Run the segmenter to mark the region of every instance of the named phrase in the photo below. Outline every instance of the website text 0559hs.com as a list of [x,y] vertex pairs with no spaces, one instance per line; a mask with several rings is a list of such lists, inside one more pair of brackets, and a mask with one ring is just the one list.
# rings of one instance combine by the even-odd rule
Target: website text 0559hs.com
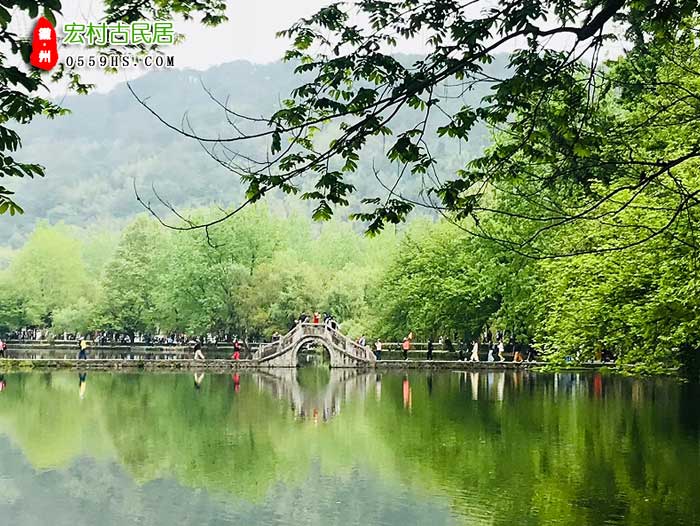
[[66,67],[71,68],[134,68],[138,67],[157,68],[171,68],[175,67],[175,57],[170,55],[150,54],[146,55],[124,54],[118,55],[67,55],[63,61]]

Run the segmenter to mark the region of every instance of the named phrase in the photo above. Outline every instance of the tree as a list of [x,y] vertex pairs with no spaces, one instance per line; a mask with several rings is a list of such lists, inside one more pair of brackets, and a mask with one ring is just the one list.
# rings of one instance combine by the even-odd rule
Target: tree
[[[532,331],[538,343],[557,357],[581,355],[582,359],[595,357],[595,351],[609,350],[615,353],[621,362],[646,364],[664,368],[687,364],[694,358],[679,351],[688,348],[697,353],[700,348],[700,326],[696,316],[700,284],[697,279],[697,252],[682,242],[682,238],[669,236],[665,239],[655,238],[642,245],[627,250],[601,254],[583,254],[564,259],[549,260],[536,263],[538,280],[528,301],[533,312]],[[599,246],[618,242],[618,230],[615,226],[570,229],[562,243],[584,246],[592,240]],[[648,215],[664,215],[663,211],[651,210]]]
[[[156,288],[156,311],[163,328],[174,329],[196,334],[213,333],[242,335],[249,331],[252,311],[246,309],[243,294],[246,289],[260,286],[259,267],[269,261],[282,242],[280,233],[281,222],[270,215],[267,209],[263,206],[248,210],[234,221],[212,228],[207,238],[189,233],[181,233],[172,237],[162,256],[159,279]],[[212,214],[212,210],[194,212],[202,218]]]
[[41,225],[35,231],[24,246],[13,259],[7,272],[7,282],[18,297],[22,299],[26,313],[26,320],[29,324],[50,326],[53,315],[57,309],[75,304],[82,298],[90,298],[93,290],[82,260],[82,243],[63,225],[52,227]]
[[[22,142],[18,132],[5,124],[12,121],[21,124],[26,124],[36,117],[42,115],[52,118],[67,113],[62,107],[37,94],[49,87],[39,69],[21,68],[11,64],[4,53],[0,58],[0,88],[2,92],[0,108],[0,178],[45,176],[45,168],[35,163],[17,161],[12,155],[20,149]],[[105,22],[110,23],[119,21],[130,22],[141,20],[161,20],[178,15],[188,18],[199,15],[203,24],[216,25],[226,19],[224,14],[225,4],[218,0],[104,0]],[[56,15],[61,13],[62,0],[21,0],[0,5],[0,40],[12,55],[28,63],[31,50],[31,42],[23,35],[18,35],[9,29],[13,19],[36,18],[43,15],[55,25]],[[58,68],[51,76],[52,81],[68,76],[69,87],[77,93],[87,93],[93,86],[82,82],[79,74],[74,70],[69,70],[61,63]],[[0,184],[0,215],[23,213],[21,206],[15,201],[13,191]],[[140,44],[132,47],[131,51],[156,50],[155,46]],[[123,51],[117,48],[103,47],[98,52],[106,54],[118,54]]]
[[384,337],[396,338],[413,330],[421,339],[434,338],[440,335],[473,338],[478,336],[484,326],[498,315],[510,288],[508,254],[497,254],[487,242],[472,237],[446,222],[438,224],[414,224],[401,243],[396,260],[389,266],[379,285],[372,303],[379,314],[374,330]]
[[[369,233],[376,233],[388,223],[399,223],[416,207],[432,208],[457,220],[473,218],[476,234],[489,236],[478,228],[483,215],[508,212],[488,205],[494,186],[509,182],[519,189],[525,175],[539,190],[587,197],[580,210],[533,217],[547,224],[595,218],[601,205],[611,202],[631,178],[641,179],[634,191],[700,154],[694,143],[679,151],[640,152],[616,135],[599,155],[595,150],[606,143],[611,129],[633,130],[638,123],[632,115],[603,103],[612,96],[627,100],[636,92],[649,93],[661,83],[643,80],[621,91],[625,78],[618,75],[615,68],[601,67],[599,57],[605,43],[626,41],[630,60],[642,60],[649,49],[671,49],[679,39],[693,47],[693,17],[698,11],[697,2],[680,0],[672,2],[609,0],[552,0],[483,2],[358,0],[350,3],[333,3],[279,34],[294,39],[285,59],[297,62],[300,83],[278,111],[266,118],[246,116],[217,99],[234,131],[228,138],[198,133],[188,121],[178,128],[158,116],[166,125],[200,142],[215,160],[239,176],[248,186],[246,201],[209,222],[169,226],[181,229],[201,229],[223,221],[277,188],[315,203],[315,219],[328,219],[337,206],[345,206],[356,187],[347,181],[372,140],[386,140],[386,160],[398,167],[396,179],[388,184],[380,171],[364,174],[384,182],[385,196],[365,196],[364,209],[352,217],[365,222]],[[425,141],[431,133],[465,142],[480,122],[505,132],[505,138],[486,154],[457,170],[456,177],[448,178]],[[419,38],[427,40],[427,56],[407,66],[388,53],[398,40]],[[484,84],[491,90],[476,107],[465,105],[455,111],[445,111],[444,103]],[[502,79],[490,75],[487,67],[497,53],[514,46],[517,40],[525,43],[510,54],[509,69]],[[396,188],[403,177],[421,178],[424,191],[417,197],[403,196]],[[249,155],[248,144],[266,141],[270,153],[262,159]],[[570,45],[561,52],[547,47],[547,42],[555,36],[567,37]],[[529,254],[531,247],[527,238],[501,241]],[[657,122],[670,126],[673,112],[660,107]]]
[[133,337],[136,332],[145,332],[155,328],[153,315],[158,283],[158,277],[163,260],[161,259],[163,248],[168,244],[168,236],[155,223],[142,216],[138,218],[124,230],[113,260],[107,266],[104,274],[103,295],[100,318],[100,324],[102,328],[126,333]]
[[16,330],[22,328],[30,323],[26,310],[24,299],[19,296],[10,283],[7,282],[6,273],[0,273],[0,298],[3,298],[0,302],[0,334]]
[[95,303],[81,297],[78,301],[71,305],[60,307],[53,313],[52,326],[52,330],[56,332],[62,332],[86,334],[92,330],[100,329],[95,320],[96,314]]

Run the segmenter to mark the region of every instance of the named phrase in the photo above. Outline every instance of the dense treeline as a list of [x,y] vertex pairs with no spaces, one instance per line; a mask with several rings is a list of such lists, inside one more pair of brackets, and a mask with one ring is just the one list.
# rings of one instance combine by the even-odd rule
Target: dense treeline
[[389,268],[381,288],[387,325],[395,332],[411,328],[422,332],[447,327],[475,336],[487,320],[515,333],[517,340],[533,342],[552,357],[577,356],[591,357],[604,350],[612,351],[623,361],[666,366],[682,366],[697,369],[700,352],[700,285],[698,269],[699,246],[697,231],[700,188],[697,123],[700,116],[700,51],[694,19],[677,35],[606,64],[606,82],[596,89],[594,106],[582,114],[580,104],[594,96],[587,89],[585,67],[570,87],[552,89],[547,97],[532,96],[530,109],[536,114],[537,127],[524,129],[518,118],[498,135],[484,158],[471,163],[471,169],[490,173],[485,190],[457,192],[457,206],[469,211],[470,203],[481,200],[482,215],[460,214],[424,234],[406,237],[397,262]]
[[[210,230],[208,237],[199,232],[183,233],[165,229],[152,219],[140,215],[118,235],[107,231],[90,231],[64,225],[40,225],[21,249],[11,256],[9,265],[0,274],[0,331],[10,331],[25,327],[49,328],[55,334],[107,330],[130,335],[183,333],[196,336],[207,334],[264,337],[275,331],[285,332],[300,313],[315,310],[332,312],[344,320],[348,329],[367,316],[366,292],[395,245],[391,232],[372,241],[353,231],[350,224],[337,222],[319,225],[302,216],[283,218],[272,215],[263,207],[249,209],[235,220]],[[193,213],[205,218],[212,210]]]
[[[315,224],[303,216],[279,217],[258,206],[212,230],[208,238],[201,232],[177,232],[163,228],[155,220],[141,215],[119,234],[41,224],[22,248],[9,256],[9,265],[0,274],[0,332],[26,327],[49,328],[53,333],[109,330],[121,333],[245,335],[250,338],[267,338],[275,331],[286,331],[299,313],[317,310],[334,314],[350,335],[397,341],[412,330],[420,340],[447,335],[466,340],[478,337],[485,327],[503,330],[521,344],[534,344],[553,360],[573,355],[587,360],[606,348],[624,362],[671,366],[690,362],[684,352],[698,349],[700,297],[693,253],[671,248],[663,240],[623,251],[540,260],[524,257],[505,250],[493,241],[474,237],[451,223],[417,219],[402,232],[387,232],[369,239],[342,222]],[[590,234],[577,229],[560,242],[571,243]],[[599,231],[597,236],[616,235]]]
[[[479,239],[448,223],[444,222],[410,230],[403,239],[395,259],[384,273],[377,294],[376,304],[381,315],[378,329],[388,338],[413,330],[425,337],[454,332],[460,337],[477,338],[484,326],[499,328],[515,335],[516,342],[533,344],[553,360],[568,356],[590,359],[605,350],[613,352],[621,361],[656,366],[693,366],[700,342],[700,294],[695,253],[678,246],[669,246],[662,240],[632,249],[602,254],[587,254],[558,259],[537,260],[520,256],[504,249],[492,241]],[[587,233],[578,231],[569,235],[568,242]],[[600,236],[615,236],[614,232],[598,232]]]

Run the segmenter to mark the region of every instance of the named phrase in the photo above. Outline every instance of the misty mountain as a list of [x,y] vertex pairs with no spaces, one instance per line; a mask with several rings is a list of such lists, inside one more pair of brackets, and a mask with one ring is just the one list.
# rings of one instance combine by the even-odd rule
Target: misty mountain
[[[70,96],[58,101],[72,113],[55,120],[37,120],[21,129],[24,145],[18,158],[43,164],[47,175],[43,179],[9,181],[25,211],[24,216],[0,218],[0,244],[19,245],[39,219],[78,225],[120,224],[144,209],[135,199],[134,185],[145,198],[156,201],[152,188],[178,208],[216,204],[225,207],[240,201],[244,191],[236,176],[214,161],[197,142],[168,129],[137,102],[124,83],[108,93]],[[132,82],[134,91],[165,119],[179,127],[185,115],[197,133],[211,137],[234,135],[222,109],[206,91],[238,112],[254,116],[265,116],[276,110],[281,102],[303,79],[293,73],[293,65],[281,63],[257,65],[242,60],[211,68],[203,72],[189,70],[155,71]],[[356,211],[360,198],[387,194],[372,174],[372,166],[379,167],[390,182],[396,173],[396,167],[389,167],[384,156],[388,142],[377,138],[367,144],[358,172],[348,179],[358,187],[349,211]],[[477,129],[468,143],[428,135],[427,140],[442,172],[451,173],[488,144],[489,134],[483,127]],[[481,88],[444,101],[443,107],[450,112],[465,104],[475,104],[486,92]],[[406,175],[400,187],[403,192],[415,195],[421,187],[421,181]],[[272,196],[273,208],[309,206],[299,204],[295,198]],[[414,125],[417,117],[407,110],[396,117],[396,128]],[[245,152],[265,158],[266,142],[244,145]],[[490,66],[495,74],[503,70],[503,60]],[[444,116],[434,117],[436,126],[444,122]],[[401,57],[408,62],[417,57]]]

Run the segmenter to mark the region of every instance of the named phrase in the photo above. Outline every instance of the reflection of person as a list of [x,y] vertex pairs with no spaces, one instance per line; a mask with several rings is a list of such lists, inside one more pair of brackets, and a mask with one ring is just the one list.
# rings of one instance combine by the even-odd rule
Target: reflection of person
[[234,392],[237,393],[240,391],[240,378],[238,373],[233,373],[232,378],[234,385]]
[[200,389],[201,387],[202,382],[204,378],[204,373],[200,372],[198,373],[194,373],[194,385],[196,389]]
[[86,382],[87,374],[85,373],[80,373],[79,376],[79,397],[81,400],[85,398],[86,390]]
[[4,375],[0,375],[0,392],[2,392],[6,389],[7,385],[5,379],[4,380]]
[[412,408],[412,402],[411,389],[408,377],[406,376],[403,381],[403,400],[404,408]]

